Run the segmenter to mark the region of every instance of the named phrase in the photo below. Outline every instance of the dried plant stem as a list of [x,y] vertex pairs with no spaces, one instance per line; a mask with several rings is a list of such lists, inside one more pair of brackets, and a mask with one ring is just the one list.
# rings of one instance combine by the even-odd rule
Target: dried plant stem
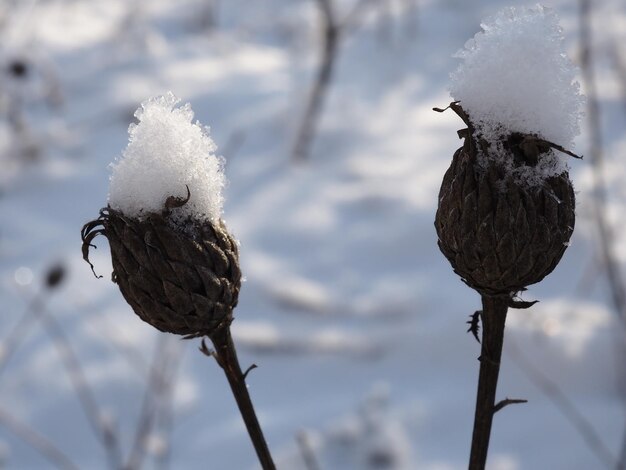
[[231,336],[229,324],[226,324],[217,328],[210,338],[215,348],[215,356],[218,363],[224,371],[254,447],[263,470],[275,470],[275,466],[254,409],[245,381],[246,375],[242,371],[238,360],[236,350]]
[[469,470],[484,470],[486,464],[493,417],[495,410],[495,401],[504,337],[504,330],[509,301],[508,297],[493,297],[482,295],[483,309],[481,313],[482,327],[483,327],[480,362],[480,368],[472,442],[469,466]]

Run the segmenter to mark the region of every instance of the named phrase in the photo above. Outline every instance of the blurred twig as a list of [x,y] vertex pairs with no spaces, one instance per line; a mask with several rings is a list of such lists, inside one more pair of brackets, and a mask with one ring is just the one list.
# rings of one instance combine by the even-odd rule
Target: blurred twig
[[620,47],[614,43],[610,49],[610,53],[614,72],[620,84],[622,96],[622,102],[625,114],[626,114],[626,64],[620,52]]
[[[595,217],[595,224],[598,230],[602,260],[606,270],[613,306],[624,327],[626,327],[626,284],[615,255],[615,241],[606,217],[606,211],[608,199],[607,185],[604,176],[604,166],[603,147],[600,120],[600,110],[598,94],[593,67],[592,14],[591,8],[592,4],[591,0],[580,0],[579,9],[581,59],[582,76],[587,96],[587,113],[591,144],[590,153],[594,182],[593,213]],[[626,469],[626,426],[622,442],[619,459],[615,468],[619,470]],[[625,351],[623,347],[617,352],[621,359],[624,355]],[[615,65],[619,67],[622,61],[618,61]],[[617,55],[613,59],[620,59]]]
[[73,349],[61,326],[54,316],[42,306],[32,311],[42,323],[45,329],[50,336],[53,344],[59,352],[62,362],[68,373],[71,383],[88,420],[96,435],[102,443],[106,452],[110,467],[114,469],[120,468],[122,460],[120,447],[117,434],[108,423],[102,419],[103,415],[100,409],[94,394],[87,381],[80,361]]
[[178,373],[184,349],[180,348],[179,354],[170,362],[170,369],[166,374],[166,387],[162,394],[161,406],[161,410],[158,422],[164,440],[166,444],[165,448],[157,460],[156,467],[162,470],[166,470],[170,468],[172,452],[171,436],[174,425],[174,403],[176,387],[176,377]]
[[33,429],[16,419],[4,409],[0,409],[0,424],[36,450],[53,465],[61,469],[68,470],[78,470],[79,468],[67,455],[56,447],[53,443]]
[[416,35],[418,31],[418,13],[419,15],[418,6],[418,0],[404,0],[405,3],[407,3],[407,11],[408,11],[405,15],[407,18],[407,31],[408,39],[413,39]]
[[590,135],[590,149],[589,153],[594,179],[593,196],[592,200],[594,221],[598,231],[602,261],[606,270],[613,306],[625,327],[626,325],[626,285],[615,256],[615,243],[613,235],[607,221],[606,212],[608,197],[604,173],[604,166],[603,147],[600,124],[600,116],[599,103],[592,61],[591,0],[580,0],[580,10],[579,14],[580,28],[580,39],[582,76],[587,97],[587,118]]
[[308,433],[305,431],[301,431],[296,435],[296,439],[304,462],[306,470],[322,470],[318,463],[315,453],[310,441]]
[[25,310],[12,328],[7,334],[0,344],[0,377],[6,369],[6,367],[13,355],[17,350],[22,341],[26,338],[31,328],[34,324],[34,309],[39,308],[43,300],[42,292],[30,301]]
[[[149,373],[149,364],[140,351],[124,340],[127,335],[125,331],[107,318],[107,315],[102,312],[97,312],[97,324],[94,322],[87,323],[92,331],[97,331],[99,337],[104,337],[111,346],[114,349],[125,358],[128,363],[135,371],[138,375],[147,380]],[[96,319],[95,315],[92,319]]]
[[506,351],[513,361],[535,386],[541,390],[553,403],[556,407],[579,434],[582,438],[587,446],[598,459],[603,463],[606,468],[613,469],[615,464],[616,460],[588,420],[581,414],[574,404],[553,380],[549,376],[545,374],[528,359],[510,338],[507,345]]
[[172,378],[177,368],[180,350],[168,335],[159,335],[156,346],[148,382],[147,382],[140,414],[136,428],[134,441],[127,462],[123,468],[127,470],[137,470],[141,468],[145,455],[145,445],[151,435],[160,412],[162,402],[172,385]]
[[303,161],[308,158],[311,144],[315,134],[334,71],[341,41],[349,31],[357,27],[360,23],[362,17],[368,5],[376,3],[372,0],[358,0],[351,10],[343,20],[338,19],[334,9],[333,0],[315,0],[320,13],[321,23],[321,56],[313,85],[309,94],[302,120],[299,126],[292,152],[292,161]]
[[46,301],[49,297],[50,292],[59,287],[65,277],[65,269],[60,265],[56,265],[47,271],[44,281],[43,288],[29,303],[24,313],[14,328],[15,339],[5,341],[5,354],[0,365],[0,372],[28,332],[26,328],[32,323],[32,319],[38,320],[50,338],[53,345],[59,353],[63,366],[66,370],[73,388],[83,409],[84,413],[96,436],[101,442],[105,450],[109,464],[112,469],[119,469],[121,464],[121,452],[116,433],[102,418],[102,414],[94,394],[87,381],[79,359],[73,349],[60,324],[56,319],[46,308]]

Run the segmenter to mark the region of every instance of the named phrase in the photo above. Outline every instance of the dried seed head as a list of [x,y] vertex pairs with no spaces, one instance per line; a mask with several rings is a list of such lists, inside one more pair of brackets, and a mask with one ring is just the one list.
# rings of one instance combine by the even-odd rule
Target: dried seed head
[[103,234],[109,239],[113,268],[113,281],[117,283],[123,296],[139,317],[159,330],[182,335],[189,338],[209,335],[220,325],[231,321],[233,310],[237,303],[241,280],[237,242],[231,237],[222,221],[217,224],[211,222],[190,220],[184,229],[171,223],[167,207],[162,214],[151,214],[141,220],[127,217],[117,211],[107,208],[101,211],[100,217],[84,226],[82,232],[84,259],[89,262],[88,253],[91,242],[97,235]]
[[[509,295],[540,281],[554,269],[563,255],[573,231],[575,219],[575,203],[573,187],[567,172],[545,178],[539,185],[524,185],[510,173],[510,162],[499,163],[497,158],[478,159],[479,152],[490,153],[490,146],[476,136],[469,117],[455,102],[452,107],[468,125],[468,130],[460,134],[465,137],[465,144],[455,152],[452,163],[444,176],[439,195],[439,203],[435,222],[440,248],[455,270],[470,287],[485,295]],[[533,136],[512,134],[503,138],[501,143],[516,166],[535,166],[554,145]]]

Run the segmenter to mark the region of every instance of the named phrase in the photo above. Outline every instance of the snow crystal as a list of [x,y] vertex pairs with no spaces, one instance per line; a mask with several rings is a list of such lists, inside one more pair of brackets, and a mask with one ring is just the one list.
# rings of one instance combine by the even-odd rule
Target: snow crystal
[[129,126],[129,145],[113,165],[110,183],[109,206],[127,216],[141,219],[151,213],[161,213],[168,197],[173,196],[183,198],[187,197],[187,186],[191,196],[189,202],[180,208],[173,209],[172,216],[176,221],[191,218],[202,221],[216,221],[221,217],[223,201],[222,190],[226,181],[222,170],[222,160],[215,155],[216,146],[210,137],[208,128],[201,126],[199,122],[192,123],[194,114],[189,104],[177,106],[180,101],[170,91],[166,95],[152,98],[144,102],[134,115],[139,122]]
[[[573,139],[580,131],[579,126],[584,98],[580,95],[579,84],[575,82],[576,68],[564,53],[562,32],[555,12],[540,5],[530,8],[506,8],[480,25],[482,30],[466,43],[464,48],[454,56],[464,60],[451,76],[450,93],[469,115],[479,134],[487,141],[497,143],[503,136],[515,132],[523,134],[535,134],[541,138],[568,148],[572,146]],[[564,158],[551,152],[553,158],[545,158],[544,168],[536,168],[537,173],[556,174],[565,171]]]

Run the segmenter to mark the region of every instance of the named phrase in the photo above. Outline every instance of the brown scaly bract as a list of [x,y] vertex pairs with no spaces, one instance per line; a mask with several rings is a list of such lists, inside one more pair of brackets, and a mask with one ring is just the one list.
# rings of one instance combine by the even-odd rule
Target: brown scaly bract
[[184,335],[188,338],[210,335],[217,327],[229,324],[232,319],[232,311],[237,304],[241,281],[237,243],[230,235],[222,221],[218,223],[189,221],[192,226],[183,231],[168,221],[169,209],[162,214],[151,214],[140,220],[128,217],[108,207],[101,211],[99,218],[86,224],[82,230],[83,256],[87,263],[92,240],[98,235],[103,234],[108,238],[112,257],[113,277],[125,299],[140,318],[161,331]]
[[[452,163],[445,175],[441,186],[435,224],[439,240],[439,247],[457,273],[468,285],[482,294],[490,296],[509,295],[519,292],[529,285],[539,282],[553,270],[561,259],[574,229],[575,217],[575,201],[573,187],[567,172],[548,178],[539,186],[526,187],[515,181],[495,159],[490,159],[487,167],[478,167],[478,144],[484,152],[489,152],[489,146],[483,141],[477,141],[469,117],[456,102],[450,106],[468,124],[468,130],[459,132],[465,139],[464,145],[455,152]],[[531,136],[510,135],[503,144],[517,165],[534,166],[544,153],[557,146]]]

